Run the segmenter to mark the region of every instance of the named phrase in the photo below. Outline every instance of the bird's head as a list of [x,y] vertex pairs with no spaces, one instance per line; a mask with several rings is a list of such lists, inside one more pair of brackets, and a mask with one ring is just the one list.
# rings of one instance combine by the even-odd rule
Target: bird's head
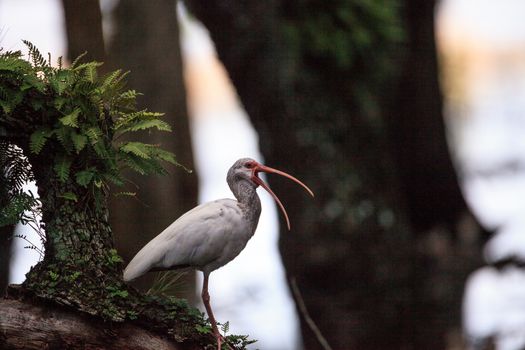
[[235,179],[242,179],[247,180],[256,187],[260,186],[266,190],[273,198],[275,200],[282,211],[285,217],[288,229],[290,229],[290,222],[286,211],[283,205],[279,199],[266,183],[258,177],[258,173],[263,172],[277,174],[288,178],[300,185],[313,197],[313,193],[306,185],[296,178],[284,172],[261,164],[250,158],[243,158],[236,161],[230,169],[228,173],[228,178]]

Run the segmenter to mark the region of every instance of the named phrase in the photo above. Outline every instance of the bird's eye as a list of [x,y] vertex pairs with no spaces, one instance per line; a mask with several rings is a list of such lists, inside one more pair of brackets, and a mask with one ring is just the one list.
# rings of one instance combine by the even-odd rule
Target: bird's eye
[[247,162],[245,166],[249,169],[253,168],[255,164],[252,162]]

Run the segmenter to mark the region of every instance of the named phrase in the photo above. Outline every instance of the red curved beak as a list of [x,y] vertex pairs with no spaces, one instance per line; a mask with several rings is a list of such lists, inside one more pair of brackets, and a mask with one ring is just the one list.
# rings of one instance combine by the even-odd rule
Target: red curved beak
[[253,169],[251,178],[255,183],[259,185],[267,191],[272,196],[279,206],[283,213],[287,224],[288,230],[290,230],[290,222],[286,211],[283,205],[279,199],[266,183],[261,180],[257,175],[259,172],[272,173],[280,175],[286,177],[300,185],[314,198],[314,194],[306,185],[296,178],[282,171],[257,163]]

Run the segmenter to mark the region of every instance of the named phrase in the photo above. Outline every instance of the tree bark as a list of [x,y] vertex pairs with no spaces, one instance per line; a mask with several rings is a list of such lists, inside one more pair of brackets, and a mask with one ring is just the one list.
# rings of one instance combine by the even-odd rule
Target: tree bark
[[105,62],[105,52],[102,25],[102,16],[98,0],[62,0],[65,18],[65,26],[67,37],[67,46],[68,44],[67,58],[71,61],[86,51],[85,61],[94,61]]
[[[461,302],[466,278],[481,262],[480,252],[485,233],[472,216],[463,197],[447,143],[435,39],[434,18],[436,1],[404,0],[403,15],[406,31],[406,48],[399,59],[400,72],[388,111],[389,135],[408,218],[413,229],[416,246],[414,261],[413,299],[418,318],[426,320],[424,326],[415,326],[413,335],[415,343],[428,349],[442,349],[446,347],[447,335],[454,331],[459,333],[461,321]],[[428,339],[436,340],[429,344]]]
[[401,72],[393,100],[393,106],[389,110],[389,134],[392,141],[392,148],[400,174],[401,187],[406,198],[407,208],[412,225],[416,231],[422,233],[438,225],[444,226],[451,231],[455,231],[458,222],[462,216],[468,214],[468,209],[462,195],[447,143],[443,112],[442,97],[438,79],[439,75],[438,70],[434,26],[434,13],[435,1],[420,2],[412,0],[405,0],[405,24],[407,36],[407,49],[401,57]]
[[102,323],[97,319],[82,315],[67,309],[41,304],[36,305],[18,300],[5,299],[0,301],[0,338],[1,348],[8,350],[22,349],[26,350],[55,349],[121,349],[140,350],[145,349],[173,350],[181,348],[170,341],[159,335],[129,323],[120,324]]

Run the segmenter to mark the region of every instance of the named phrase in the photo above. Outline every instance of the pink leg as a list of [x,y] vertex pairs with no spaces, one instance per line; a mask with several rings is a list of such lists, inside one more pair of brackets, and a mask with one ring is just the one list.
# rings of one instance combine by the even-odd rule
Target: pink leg
[[201,296],[208,315],[209,319],[211,323],[213,332],[216,338],[217,338],[218,350],[221,350],[222,338],[218,329],[217,324],[212,311],[210,303],[210,297],[208,291],[208,280],[209,274],[204,273],[204,278],[202,292]]

